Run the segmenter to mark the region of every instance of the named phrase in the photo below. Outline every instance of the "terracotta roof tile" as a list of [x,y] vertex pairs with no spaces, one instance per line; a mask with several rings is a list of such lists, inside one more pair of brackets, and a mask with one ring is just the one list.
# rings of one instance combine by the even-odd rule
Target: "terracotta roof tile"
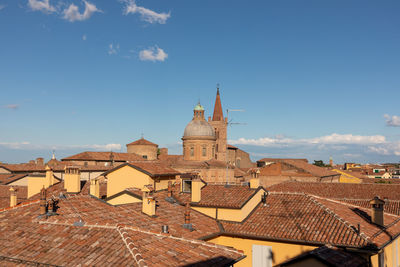
[[113,160],[117,162],[137,161],[146,160],[142,157],[133,153],[129,153],[107,152],[95,152],[88,151],[67,157],[62,159],[62,161],[74,160],[87,161],[111,161],[111,153],[113,156]]
[[383,198],[387,198],[390,200],[400,200],[400,184],[361,184],[339,183],[329,183],[307,182],[299,182],[289,181],[274,185],[267,188],[269,191],[282,192],[291,192],[306,193],[323,197],[337,199],[341,199],[345,198],[350,199],[371,199],[376,196]]
[[143,138],[140,139],[135,141],[134,141],[128,144],[127,143],[127,147],[129,145],[147,145],[158,146],[158,145],[147,140]]
[[[202,188],[201,193],[201,201],[197,203],[191,203],[192,206],[213,207],[238,208],[240,208],[259,190],[255,189],[251,189],[246,185],[230,185],[228,188],[224,185],[209,184]],[[182,193],[176,194],[175,192],[174,196],[177,200],[183,203],[191,202],[191,193]]]
[[12,174],[0,174],[0,184],[8,184],[18,180],[28,175],[26,174],[14,174],[10,173]]
[[[370,215],[370,210],[341,203],[337,201],[314,197],[302,194],[290,193],[271,193],[267,198],[266,205],[260,204],[256,209],[245,221],[240,223],[223,221],[221,222],[223,227],[228,234],[256,237],[271,240],[287,240],[315,244],[330,244],[336,246],[357,247],[361,248],[374,247],[381,247],[394,236],[400,233],[400,217],[385,214],[385,226],[388,226],[384,230],[360,216],[360,214],[365,214]],[[361,233],[356,232],[358,222],[361,226]]]

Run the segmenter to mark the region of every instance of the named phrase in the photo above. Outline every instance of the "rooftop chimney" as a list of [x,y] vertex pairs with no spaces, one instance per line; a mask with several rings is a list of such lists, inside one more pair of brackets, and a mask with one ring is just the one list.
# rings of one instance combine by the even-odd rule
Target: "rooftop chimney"
[[187,229],[191,231],[193,231],[194,230],[191,223],[190,222],[190,206],[188,202],[186,205],[185,213],[184,215],[185,223],[183,224],[183,228]]
[[54,183],[54,177],[52,169],[47,165],[46,166],[46,171],[45,184],[45,188],[47,188],[53,185]]
[[44,165],[44,158],[40,157],[36,159],[36,164],[39,165]]
[[381,200],[379,197],[375,196],[370,202],[370,203],[372,206],[372,212],[371,221],[376,224],[382,226],[384,226],[384,218],[383,213],[385,201]]
[[45,216],[46,214],[46,207],[47,209],[46,204],[47,204],[46,201],[46,189],[43,187],[40,192],[40,216]]
[[203,182],[199,179],[197,178],[193,180],[192,179],[191,197],[191,201],[194,202],[200,202],[201,200],[201,189],[203,185]]
[[258,177],[258,175],[259,174],[255,173],[255,177],[251,178],[250,181],[250,188],[253,189],[257,189],[260,185],[260,181]]
[[17,197],[16,190],[12,187],[9,189],[10,193],[10,207],[16,206],[17,204]]
[[90,182],[90,195],[94,196],[98,198],[100,198],[99,189],[99,181],[95,179],[91,179]]
[[80,171],[79,167],[66,166],[65,168],[64,185],[64,189],[68,190],[67,191],[67,193],[79,193],[81,189],[80,178]]
[[150,216],[155,216],[156,212],[156,201],[153,195],[152,194],[152,189],[147,186],[145,186],[142,190],[143,194],[142,201],[142,212]]
[[173,191],[172,188],[172,182],[170,181],[168,181],[168,190],[167,188],[168,192],[168,198],[172,198]]

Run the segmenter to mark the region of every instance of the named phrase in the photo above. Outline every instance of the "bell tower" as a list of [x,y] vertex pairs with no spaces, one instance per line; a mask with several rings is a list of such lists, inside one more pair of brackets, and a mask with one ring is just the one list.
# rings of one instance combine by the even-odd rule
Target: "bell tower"
[[220,95],[219,89],[219,85],[217,85],[217,91],[212,120],[209,116],[208,121],[215,131],[216,139],[215,159],[222,161],[227,161],[227,120],[226,116],[224,119],[223,113]]

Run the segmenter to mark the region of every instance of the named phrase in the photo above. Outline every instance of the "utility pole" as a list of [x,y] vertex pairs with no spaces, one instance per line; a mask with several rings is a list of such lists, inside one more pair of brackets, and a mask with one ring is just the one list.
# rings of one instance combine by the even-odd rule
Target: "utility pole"
[[229,112],[243,112],[246,110],[240,109],[227,109],[227,132],[226,137],[227,135],[226,146],[226,183],[225,187],[229,187],[228,176],[229,163],[228,156],[228,126],[237,125],[243,125],[246,123],[234,123],[229,121]]

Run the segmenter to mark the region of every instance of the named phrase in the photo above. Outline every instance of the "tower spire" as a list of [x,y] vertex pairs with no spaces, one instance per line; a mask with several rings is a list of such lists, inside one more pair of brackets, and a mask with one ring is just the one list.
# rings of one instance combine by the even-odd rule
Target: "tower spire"
[[219,88],[219,84],[217,84],[217,93],[214,107],[214,111],[212,121],[222,121],[224,119],[223,116],[222,106],[220,97]]

